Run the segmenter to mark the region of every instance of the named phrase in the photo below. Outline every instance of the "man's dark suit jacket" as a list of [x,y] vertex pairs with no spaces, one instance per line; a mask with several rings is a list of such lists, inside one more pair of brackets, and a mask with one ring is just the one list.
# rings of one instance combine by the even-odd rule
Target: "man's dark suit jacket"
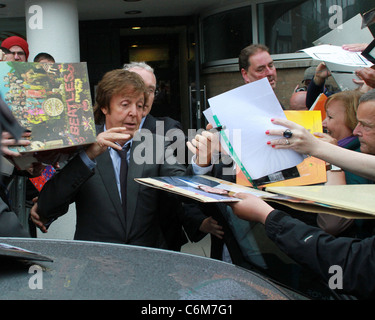
[[[180,251],[182,245],[188,242],[182,227],[182,223],[184,212],[182,203],[179,199],[170,197],[167,193],[164,192],[160,194],[160,215],[159,213],[161,227],[169,249],[177,251]],[[141,129],[149,129],[151,133],[155,134],[160,132],[164,137],[167,132],[179,131],[179,137],[184,145],[185,152],[187,152],[185,146],[185,139],[181,123],[169,117],[155,117],[148,113]],[[163,124],[163,128],[157,126]]]
[[11,208],[9,203],[7,197],[5,190],[5,186],[1,186],[0,189],[0,237],[30,237],[29,233],[24,229],[19,220],[15,212]]
[[157,121],[163,122],[164,128],[164,134],[170,130],[173,129],[178,129],[182,130],[182,128],[181,123],[169,117],[155,117],[150,114],[149,113],[146,117],[146,118],[142,127],[143,128],[150,130],[152,133],[156,134],[157,126]]
[[[162,248],[168,248],[161,230],[159,218],[160,191],[137,183],[133,178],[190,174],[186,167],[177,163],[172,164],[155,157],[160,157],[160,153],[155,152],[157,143],[164,145],[164,139],[160,136],[152,135],[153,139],[145,139],[142,145],[137,133],[133,139],[128,169],[127,188],[127,213],[125,217],[122,211],[121,202],[116,184],[115,174],[111,158],[108,150],[96,158],[97,164],[95,170],[90,170],[84,163],[79,155],[73,158],[63,169],[47,182],[39,196],[38,205],[38,211],[41,217],[48,220],[54,217],[59,216],[67,212],[69,204],[75,202],[77,215],[75,239],[128,244]],[[153,159],[152,163],[137,164],[142,150],[146,152],[153,147]],[[103,132],[103,125],[97,128],[98,133]]]

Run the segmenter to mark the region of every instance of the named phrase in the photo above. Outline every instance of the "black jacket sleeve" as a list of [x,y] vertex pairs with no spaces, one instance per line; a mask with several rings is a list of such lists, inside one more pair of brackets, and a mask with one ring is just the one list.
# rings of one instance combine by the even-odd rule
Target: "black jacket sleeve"
[[10,207],[6,198],[5,191],[1,186],[0,191],[0,237],[30,237],[29,233],[23,227],[16,214]]
[[375,298],[375,278],[373,275],[375,268],[375,237],[370,237],[363,240],[342,237],[336,238],[315,227],[310,226],[298,220],[291,217],[282,211],[274,210],[268,215],[265,225],[267,234],[278,246],[284,252],[297,262],[311,269],[323,278],[328,283],[329,279],[334,275],[329,272],[330,267],[335,265],[341,267],[343,271],[343,292],[354,295],[360,298]]
[[306,99],[306,106],[309,110],[314,103],[320,94],[324,92],[324,84],[320,85],[321,86],[316,85],[314,81],[312,80],[309,85],[307,90]]
[[73,159],[68,162],[64,168],[57,173],[49,180],[47,182],[41,191],[38,198],[38,213],[42,219],[48,221],[51,219],[59,217],[67,212],[71,203],[74,202],[74,198],[81,185],[91,177],[94,173],[94,171],[89,169],[81,159],[80,155],[76,155]]

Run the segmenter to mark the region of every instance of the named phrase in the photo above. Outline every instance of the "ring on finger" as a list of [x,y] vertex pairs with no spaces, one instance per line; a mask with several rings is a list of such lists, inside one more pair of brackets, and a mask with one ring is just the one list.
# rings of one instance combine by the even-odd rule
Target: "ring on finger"
[[289,138],[291,138],[293,134],[290,129],[287,129],[283,132],[283,136],[288,139]]
[[285,139],[285,143],[286,145],[290,145],[290,141],[287,139]]

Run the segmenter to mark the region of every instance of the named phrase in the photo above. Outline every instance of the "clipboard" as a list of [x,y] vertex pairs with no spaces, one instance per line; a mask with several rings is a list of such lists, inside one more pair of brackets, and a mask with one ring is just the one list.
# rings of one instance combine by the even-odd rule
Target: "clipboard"
[[375,64],[375,38],[366,48],[361,54],[363,56],[372,63]]

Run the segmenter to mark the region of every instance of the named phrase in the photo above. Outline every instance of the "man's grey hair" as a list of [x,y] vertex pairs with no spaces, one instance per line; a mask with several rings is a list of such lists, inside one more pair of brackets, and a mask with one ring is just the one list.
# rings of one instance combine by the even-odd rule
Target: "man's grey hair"
[[124,70],[128,70],[130,69],[137,68],[144,69],[153,73],[154,73],[154,69],[149,65],[145,62],[129,62],[131,63],[124,64],[123,67]]
[[370,101],[375,100],[375,89],[373,89],[369,91],[361,96],[359,100],[359,103],[366,102]]

